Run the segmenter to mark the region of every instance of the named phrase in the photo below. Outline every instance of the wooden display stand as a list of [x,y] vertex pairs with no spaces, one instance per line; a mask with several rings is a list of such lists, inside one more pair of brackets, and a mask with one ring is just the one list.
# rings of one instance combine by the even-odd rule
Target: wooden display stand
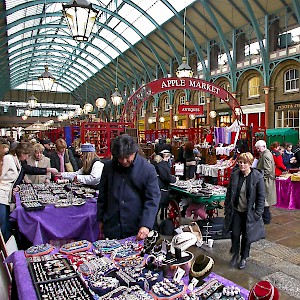
[[122,122],[114,123],[112,122],[108,123],[104,122],[82,122],[80,126],[80,137],[82,143],[91,143],[95,145],[96,151],[98,155],[102,158],[111,158],[111,145],[115,138],[121,134],[127,133],[132,136],[137,140],[137,129],[131,128],[132,124],[130,123],[120,123]]

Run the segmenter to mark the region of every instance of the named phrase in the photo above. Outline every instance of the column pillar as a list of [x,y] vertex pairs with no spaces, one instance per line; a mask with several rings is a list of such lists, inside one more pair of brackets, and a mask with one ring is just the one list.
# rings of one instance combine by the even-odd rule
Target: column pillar
[[169,133],[170,131],[170,136],[172,136],[173,122],[173,106],[170,106],[169,116],[170,118],[169,125],[170,123]]
[[158,107],[156,107],[155,117],[156,119],[155,129],[158,130],[159,128],[159,124],[158,126],[159,122],[158,109]]
[[[232,112],[232,123],[235,121],[236,117],[235,116],[235,112]],[[237,94],[236,92],[233,92],[231,93],[233,97],[237,100],[236,98]]]
[[209,126],[210,124],[210,97],[206,97],[206,105],[207,103],[206,107],[207,113],[207,118],[206,122]]
[[269,95],[270,87],[266,86],[262,88],[264,89],[263,90],[265,95],[265,126],[267,130],[269,126],[269,108],[270,110],[269,105]]

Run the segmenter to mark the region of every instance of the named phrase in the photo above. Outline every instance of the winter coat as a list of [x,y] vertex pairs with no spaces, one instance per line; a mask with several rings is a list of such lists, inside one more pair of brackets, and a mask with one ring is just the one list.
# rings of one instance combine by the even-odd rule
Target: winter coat
[[273,150],[272,153],[275,165],[275,176],[277,177],[281,175],[283,171],[286,171],[286,167],[283,162],[283,158],[281,154],[277,151]]
[[[34,167],[27,164],[27,161],[21,161],[20,163],[19,161],[20,169],[19,175],[18,177],[14,184],[14,187],[21,184],[23,181],[25,174],[34,175],[46,175],[47,171],[47,169],[45,168]],[[18,169],[18,166],[17,167]]]
[[[262,171],[255,169],[251,169],[251,173],[246,177],[246,186],[247,208],[247,215],[246,228],[247,242],[251,243],[265,237],[265,230],[264,225],[262,219],[262,214],[264,210],[265,198],[265,191],[264,180]],[[232,172],[229,185],[227,190],[224,208],[225,218],[224,225],[224,229],[227,234],[230,231],[234,225],[233,221],[234,207],[234,203],[237,196],[238,184],[239,180],[239,176],[242,176],[240,170],[236,170]]]
[[3,157],[2,174],[0,174],[0,204],[9,205],[9,203],[11,199],[11,192],[15,181],[18,177],[19,175],[19,171],[17,168],[16,164],[12,155],[8,154]]
[[261,153],[256,168],[263,171],[264,175],[265,189],[266,196],[266,200],[270,206],[275,204],[277,203],[275,175],[275,165],[274,161],[273,156],[270,150],[266,149],[265,151]]
[[[103,223],[103,228],[105,237],[111,239],[118,239],[136,235],[141,227],[145,227],[152,229],[158,210],[160,198],[160,191],[156,172],[154,166],[150,164],[147,160],[137,154],[131,167],[125,168],[116,161],[112,160],[105,163],[102,174],[99,186],[99,192],[97,212],[97,220]],[[128,183],[129,179],[132,187]]]
[[284,165],[285,165],[287,169],[295,168],[296,166],[296,164],[290,163],[291,158],[295,157],[293,152],[288,153],[285,149],[283,156],[282,155]]
[[[50,160],[51,162],[51,166],[52,168],[56,168],[59,172],[60,170],[60,159],[56,151],[55,151],[53,152],[52,152]],[[68,161],[66,152],[68,151],[69,160],[71,163],[73,167],[73,171],[77,171],[78,169],[78,167],[75,159],[73,155],[72,151],[70,151],[66,149],[64,153],[64,162],[67,163]]]
[[159,186],[161,191],[161,196],[160,205],[164,206],[168,205],[169,189],[169,185],[170,183],[174,183],[176,182],[176,178],[175,176],[171,174],[171,170],[169,165],[167,161],[165,161],[159,156],[157,157],[161,159],[156,159],[156,156],[154,159],[152,163],[154,166],[157,173]]

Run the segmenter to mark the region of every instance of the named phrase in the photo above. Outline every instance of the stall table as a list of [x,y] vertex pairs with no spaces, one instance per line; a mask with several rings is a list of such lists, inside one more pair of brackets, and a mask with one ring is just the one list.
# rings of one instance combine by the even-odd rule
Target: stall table
[[277,178],[276,181],[277,202],[276,206],[280,208],[293,209],[300,209],[300,200],[299,196],[300,194],[300,182],[295,181],[291,181],[291,178],[285,179],[281,179]]
[[[26,258],[23,251],[16,251],[5,261],[14,263],[14,271],[15,279],[18,291],[18,295],[20,300],[38,300],[33,284],[27,264]],[[204,280],[206,281],[212,279],[216,279],[224,285],[227,286],[235,286],[239,287],[241,291],[241,295],[246,299],[248,298],[249,292],[248,290],[242,287],[237,285],[231,281],[223,277],[222,277],[215,273],[210,273]],[[187,275],[183,279],[186,285],[189,279]]]
[[97,240],[99,233],[99,224],[97,221],[97,198],[88,199],[84,205],[80,206],[73,206],[62,208],[57,208],[52,204],[46,205],[44,210],[29,211],[25,211],[21,204],[19,195],[16,195],[16,209],[11,213],[10,218],[17,221],[20,232],[31,242],[35,245],[49,242],[51,240],[74,239],[78,240],[85,239],[91,241]]
[[202,204],[207,205],[207,209],[211,209],[215,208],[220,205],[220,202],[224,201],[226,196],[225,194],[207,196],[203,196],[203,194],[191,193],[186,190],[173,185],[170,185],[170,192],[173,193],[181,195],[186,197],[191,198],[194,203],[198,203]]

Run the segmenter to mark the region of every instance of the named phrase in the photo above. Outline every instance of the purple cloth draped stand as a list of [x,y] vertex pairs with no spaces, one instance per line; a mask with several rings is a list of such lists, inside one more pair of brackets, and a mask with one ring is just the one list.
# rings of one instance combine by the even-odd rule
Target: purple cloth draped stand
[[[14,274],[18,291],[19,300],[38,300],[33,284],[27,264],[25,256],[23,251],[16,251],[11,255],[7,258],[5,262],[10,263],[10,262],[14,264]],[[241,294],[246,300],[249,294],[248,290],[238,285],[227,279],[212,272],[203,280],[207,281],[211,279],[216,279],[220,282],[225,286],[235,286],[240,288]],[[182,279],[187,285],[189,280],[187,275]],[[55,249],[50,253],[56,253],[59,249]]]
[[288,209],[300,209],[300,197],[299,199],[300,191],[300,182],[292,181],[291,182],[291,178],[289,178],[285,180],[280,179],[276,179],[276,183],[277,201],[276,207]]
[[84,239],[93,242],[97,240],[99,233],[99,224],[96,217],[97,211],[97,202],[95,198],[86,201],[85,205],[79,206],[72,206],[64,208],[55,208],[54,205],[46,205],[45,209],[41,210],[26,212],[20,203],[20,199],[18,195],[16,195],[16,209],[11,213],[10,218],[17,221],[20,232],[25,235],[26,238],[35,245],[49,242],[50,240],[73,239],[79,240]]

